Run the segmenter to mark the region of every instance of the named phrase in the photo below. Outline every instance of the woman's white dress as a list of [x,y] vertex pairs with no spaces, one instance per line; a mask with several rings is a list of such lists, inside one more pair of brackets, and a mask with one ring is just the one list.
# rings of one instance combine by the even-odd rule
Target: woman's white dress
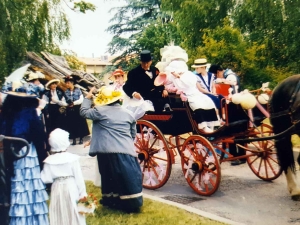
[[197,83],[197,79],[195,75],[190,71],[187,71],[182,74],[179,78],[174,79],[173,83],[178,90],[183,92],[187,97],[190,106],[193,111],[197,109],[214,109],[215,105],[213,101],[206,95],[205,95],[198,90],[196,85]]
[[50,225],[86,225],[85,216],[78,213],[77,206],[77,201],[87,195],[84,181],[79,162],[79,156],[66,152],[61,153],[57,153],[46,158],[43,171],[41,173],[41,177],[44,183],[53,183],[51,189],[50,205],[49,209]]

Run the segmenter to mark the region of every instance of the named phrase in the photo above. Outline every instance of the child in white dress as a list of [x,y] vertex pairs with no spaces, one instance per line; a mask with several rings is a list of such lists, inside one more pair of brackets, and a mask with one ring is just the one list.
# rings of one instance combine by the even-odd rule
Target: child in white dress
[[51,195],[49,211],[50,223],[52,225],[85,225],[86,223],[84,215],[79,214],[77,207],[78,200],[87,196],[85,184],[79,162],[79,156],[65,151],[69,146],[69,133],[61,129],[57,128],[50,133],[49,138],[50,151],[51,155],[44,160],[44,167],[41,173],[41,178],[44,183],[53,183],[51,189]]

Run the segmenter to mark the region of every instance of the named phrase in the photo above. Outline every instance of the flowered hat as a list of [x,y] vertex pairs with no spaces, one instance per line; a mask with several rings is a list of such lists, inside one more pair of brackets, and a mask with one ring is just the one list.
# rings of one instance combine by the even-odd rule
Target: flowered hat
[[52,83],[60,83],[60,80],[58,79],[53,79],[49,81],[48,81],[45,86],[45,87],[48,91],[50,86]]
[[94,100],[94,104],[97,106],[101,106],[110,104],[117,101],[123,97],[123,93],[120,91],[116,91],[112,89],[113,88],[106,86],[102,86],[104,87],[101,87],[95,99]]

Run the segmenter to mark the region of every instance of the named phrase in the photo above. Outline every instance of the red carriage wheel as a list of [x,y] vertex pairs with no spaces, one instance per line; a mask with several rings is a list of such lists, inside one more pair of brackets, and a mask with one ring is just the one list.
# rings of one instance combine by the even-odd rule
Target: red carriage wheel
[[134,144],[138,155],[138,159],[143,175],[143,187],[149,189],[156,189],[162,187],[168,180],[170,176],[172,166],[171,162],[171,158],[167,141],[161,132],[153,123],[143,120],[137,120],[137,132]]
[[181,163],[184,176],[191,188],[197,193],[201,195],[207,196],[211,195],[216,192],[219,186],[221,178],[221,170],[220,166],[219,161],[213,147],[209,141],[205,138],[198,135],[194,135],[187,138],[184,143],[181,150]]
[[[266,181],[270,181],[276,179],[281,175],[282,171],[277,158],[277,152],[275,146],[274,140],[266,140],[264,141],[255,141],[248,144],[247,147],[252,150],[259,151],[256,155],[248,157],[247,162],[250,168],[255,175],[261,179]],[[257,134],[254,138],[261,137],[266,137],[274,135],[273,131],[272,126],[267,124],[263,124],[258,127]],[[247,154],[251,154],[251,152],[247,151]]]

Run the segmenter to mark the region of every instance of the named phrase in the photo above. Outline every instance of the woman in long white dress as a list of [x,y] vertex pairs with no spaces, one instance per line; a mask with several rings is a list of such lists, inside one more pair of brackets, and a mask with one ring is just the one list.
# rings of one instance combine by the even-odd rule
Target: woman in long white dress
[[51,189],[51,195],[49,211],[50,223],[52,225],[85,225],[86,223],[84,215],[79,214],[77,207],[78,200],[87,196],[85,184],[79,162],[79,156],[66,152],[66,150],[69,146],[69,133],[61,129],[57,128],[49,134],[49,144],[51,147],[51,155],[44,160],[44,167],[41,173],[41,177],[44,183],[53,183]]

